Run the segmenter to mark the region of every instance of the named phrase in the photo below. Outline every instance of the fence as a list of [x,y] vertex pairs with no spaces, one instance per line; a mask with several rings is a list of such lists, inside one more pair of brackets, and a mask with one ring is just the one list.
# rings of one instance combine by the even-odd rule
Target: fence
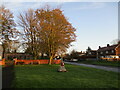
[[[20,64],[48,64],[49,62],[49,60],[19,60],[15,59],[15,65]],[[53,61],[52,64],[60,64],[61,60],[51,60]]]
[[[48,64],[49,62],[49,60],[22,60],[14,59],[14,64],[14,65],[21,64]],[[13,61],[5,61],[5,60],[4,58],[1,62],[0,60],[0,65],[8,65],[12,63],[13,63]],[[52,64],[60,64],[61,60],[52,60]]]

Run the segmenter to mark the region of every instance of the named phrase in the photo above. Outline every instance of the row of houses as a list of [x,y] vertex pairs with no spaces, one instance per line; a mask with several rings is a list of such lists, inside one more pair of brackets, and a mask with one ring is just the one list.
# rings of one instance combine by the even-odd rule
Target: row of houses
[[[115,59],[120,58],[120,44],[112,45],[107,44],[105,47],[103,47],[99,46],[98,50],[93,50],[88,48],[86,52],[87,53],[82,54],[84,53],[80,53],[84,56],[86,56],[87,59]],[[81,56],[81,55],[80,54],[80,56]]]
[[80,51],[82,52],[77,52],[77,53],[73,55],[75,56],[72,56],[67,54],[63,57],[67,60],[74,61],[76,61],[76,59],[79,60],[95,60],[108,59],[106,60],[110,59],[108,60],[112,59],[110,60],[116,59],[120,59],[120,44],[112,45],[107,44],[105,47],[103,47],[99,46],[98,50],[92,50],[89,46],[88,49],[84,52]]

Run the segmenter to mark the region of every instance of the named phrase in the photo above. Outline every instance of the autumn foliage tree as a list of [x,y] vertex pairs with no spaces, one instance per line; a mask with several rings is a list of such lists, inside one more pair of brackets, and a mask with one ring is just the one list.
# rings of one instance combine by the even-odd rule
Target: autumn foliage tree
[[[52,61],[56,53],[59,54],[57,53],[65,52],[68,47],[70,46],[71,42],[75,41],[75,37],[76,37],[75,33],[76,29],[69,23],[67,18],[64,16],[63,11],[62,11],[58,8],[52,9],[51,10],[49,6],[44,7],[46,8],[42,8],[35,10],[37,11],[28,11],[27,13],[21,14],[19,16],[19,25],[24,28],[24,30],[28,45],[30,49],[34,52],[36,52],[36,56],[39,53],[47,53],[50,58],[49,64],[52,64]],[[35,49],[31,49],[33,48],[37,48]],[[31,46],[32,48],[30,48]]]
[[71,42],[75,41],[75,31],[76,29],[68,22],[67,18],[66,18],[61,10],[57,8],[55,9],[50,9],[48,5],[46,8],[38,9],[36,11],[36,16],[39,22],[38,24],[39,34],[41,40],[41,44],[40,45],[41,49],[44,49],[45,52],[49,54],[50,60],[49,64],[53,63],[52,62],[52,60],[56,53],[62,52],[67,50],[65,49],[69,47]]
[[9,48],[10,49],[9,47],[8,49],[10,41],[14,38],[15,39],[18,35],[19,31],[18,30],[17,31],[15,27],[16,25],[13,19],[13,15],[8,8],[7,10],[3,4],[1,7],[0,5],[0,43],[2,44],[3,48],[3,57],[4,59],[4,54],[5,52],[9,52]]

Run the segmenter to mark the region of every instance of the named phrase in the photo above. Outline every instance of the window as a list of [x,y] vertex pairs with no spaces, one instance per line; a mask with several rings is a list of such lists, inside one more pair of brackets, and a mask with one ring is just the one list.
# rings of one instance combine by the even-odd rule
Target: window
[[105,52],[108,53],[108,51]]
[[119,56],[116,56],[116,58],[119,58]]
[[112,53],[114,53],[114,50],[112,50]]
[[91,52],[88,53],[91,54]]
[[101,56],[101,58],[104,58],[104,56]]
[[103,52],[100,52],[100,54],[103,54]]

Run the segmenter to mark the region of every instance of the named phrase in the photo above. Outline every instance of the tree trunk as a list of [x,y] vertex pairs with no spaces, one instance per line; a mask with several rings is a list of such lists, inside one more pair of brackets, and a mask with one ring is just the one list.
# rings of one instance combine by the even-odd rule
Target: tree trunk
[[5,58],[4,53],[5,55],[5,50],[3,48],[2,58]]
[[53,54],[50,58],[49,63],[50,66],[52,64],[53,56]]
[[5,45],[2,45],[3,50],[2,57],[3,58],[5,58]]
[[37,55],[34,55],[34,60],[38,59],[37,58]]

